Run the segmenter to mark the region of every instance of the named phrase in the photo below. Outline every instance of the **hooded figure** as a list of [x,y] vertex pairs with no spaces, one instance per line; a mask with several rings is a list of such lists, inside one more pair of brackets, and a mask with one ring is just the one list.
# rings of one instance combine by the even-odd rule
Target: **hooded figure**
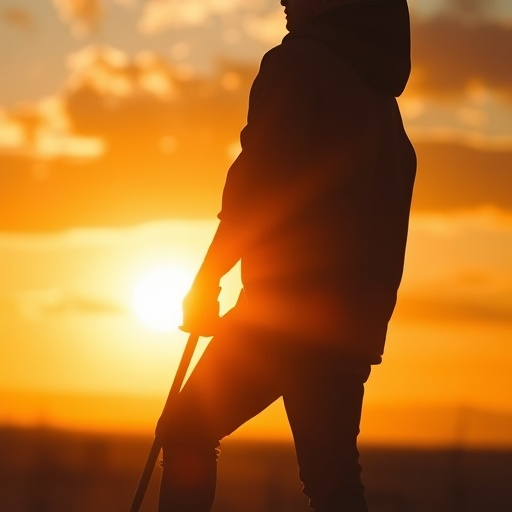
[[[219,228],[184,304],[184,330],[214,336],[169,414],[163,414],[156,431],[164,438],[164,460],[159,512],[209,511],[215,494],[215,449],[223,438],[282,396],[295,443],[301,478],[312,509],[318,512],[363,512],[367,510],[358,461],[357,441],[364,387],[371,365],[381,363],[387,328],[402,275],[416,160],[413,148],[405,132],[395,97],[402,94],[410,73],[409,17],[406,0],[281,0],[288,17],[289,35],[264,57],[250,93],[248,119],[241,135],[242,151],[229,170],[223,194]],[[241,260],[243,290],[237,305],[220,320],[216,314],[220,278]]]

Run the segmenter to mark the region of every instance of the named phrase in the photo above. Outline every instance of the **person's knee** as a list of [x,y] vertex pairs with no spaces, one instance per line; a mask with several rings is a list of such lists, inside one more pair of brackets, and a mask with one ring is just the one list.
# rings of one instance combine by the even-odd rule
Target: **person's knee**
[[196,488],[198,484],[208,479],[212,469],[216,464],[219,453],[218,447],[207,444],[190,443],[178,444],[168,443],[163,445],[163,459],[161,463],[162,467],[167,478],[172,479],[174,485],[179,487],[184,490],[189,489]]
[[216,464],[219,453],[219,441],[209,436],[207,431],[198,424],[193,427],[180,422],[173,422],[168,424],[162,439],[163,457],[161,464],[164,470],[165,479],[173,480],[173,484],[184,490],[196,488],[199,483],[207,480],[212,469]]
[[167,421],[162,427],[159,436],[161,439],[164,453],[178,455],[185,452],[208,453],[217,456],[218,452],[219,440],[208,428],[206,422],[189,420],[184,418]]

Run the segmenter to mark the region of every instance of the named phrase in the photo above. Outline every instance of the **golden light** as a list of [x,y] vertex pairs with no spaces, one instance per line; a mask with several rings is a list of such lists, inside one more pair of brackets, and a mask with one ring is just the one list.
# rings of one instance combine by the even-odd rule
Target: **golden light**
[[182,319],[182,301],[192,282],[193,277],[189,271],[179,266],[164,265],[152,268],[138,278],[134,286],[131,303],[133,312],[139,321],[148,328],[156,331],[167,332],[178,328]]

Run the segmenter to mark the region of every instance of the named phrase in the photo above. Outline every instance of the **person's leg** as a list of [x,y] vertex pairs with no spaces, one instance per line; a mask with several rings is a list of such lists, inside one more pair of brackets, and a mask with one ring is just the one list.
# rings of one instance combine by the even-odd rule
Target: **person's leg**
[[369,376],[370,366],[341,359],[334,354],[326,354],[301,358],[289,373],[289,377],[283,384],[283,398],[295,442],[300,474],[304,487],[303,491],[310,499],[310,507],[317,512],[367,512],[367,507],[360,475],[361,469],[358,460],[359,456],[357,441],[365,382]]
[[230,321],[228,316],[220,334],[211,341],[180,394],[177,403],[163,423],[163,469],[158,512],[208,512],[211,508],[215,493],[217,448],[221,439],[264,409],[281,395],[277,387],[270,354],[264,347],[266,342],[245,326]]

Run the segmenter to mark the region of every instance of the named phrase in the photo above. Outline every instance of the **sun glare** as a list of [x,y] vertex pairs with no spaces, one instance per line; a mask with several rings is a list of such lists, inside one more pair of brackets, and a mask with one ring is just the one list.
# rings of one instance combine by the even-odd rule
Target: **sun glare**
[[156,267],[141,275],[134,285],[132,300],[132,308],[135,315],[140,322],[148,328],[155,331],[166,332],[177,329],[181,322],[182,314],[182,301],[192,282],[192,275],[182,267],[168,265]]

